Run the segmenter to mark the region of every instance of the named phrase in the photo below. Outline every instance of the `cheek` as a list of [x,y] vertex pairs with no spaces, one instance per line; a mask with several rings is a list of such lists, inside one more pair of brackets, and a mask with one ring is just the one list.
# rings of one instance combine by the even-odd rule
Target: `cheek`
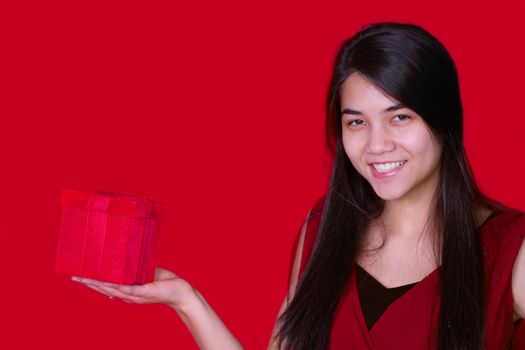
[[414,157],[419,157],[430,163],[434,163],[440,158],[441,150],[441,146],[432,135],[427,132],[420,132],[408,135],[404,138],[402,143],[404,148]]
[[348,158],[354,167],[359,170],[359,162],[362,157],[363,146],[358,137],[353,137],[351,138],[347,137],[343,137],[343,146],[346,154]]

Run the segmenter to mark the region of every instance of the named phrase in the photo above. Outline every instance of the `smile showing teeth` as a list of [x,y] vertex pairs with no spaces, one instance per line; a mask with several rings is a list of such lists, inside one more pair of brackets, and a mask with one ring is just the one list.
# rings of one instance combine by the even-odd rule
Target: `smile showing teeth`
[[394,162],[378,164],[372,164],[374,168],[377,172],[382,173],[389,172],[398,167],[404,164],[407,161],[397,161],[399,162]]

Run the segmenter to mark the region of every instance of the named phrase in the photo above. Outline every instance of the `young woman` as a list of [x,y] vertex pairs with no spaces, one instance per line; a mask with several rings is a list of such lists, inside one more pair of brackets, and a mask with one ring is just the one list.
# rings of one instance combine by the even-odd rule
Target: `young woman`
[[[269,345],[269,349],[507,349],[511,346],[514,322],[525,316],[525,216],[488,199],[481,194],[474,181],[464,152],[462,109],[455,65],[445,48],[430,34],[418,26],[398,23],[377,23],[366,27],[344,43],[338,53],[327,98],[327,140],[334,157],[332,175],[327,194],[317,201],[310,212],[299,236],[288,294],[284,301]],[[140,286],[122,286],[75,278],[101,293],[133,303],[166,303],[178,313],[202,349],[237,349],[241,346],[198,292],[171,272],[158,268],[155,282]]]

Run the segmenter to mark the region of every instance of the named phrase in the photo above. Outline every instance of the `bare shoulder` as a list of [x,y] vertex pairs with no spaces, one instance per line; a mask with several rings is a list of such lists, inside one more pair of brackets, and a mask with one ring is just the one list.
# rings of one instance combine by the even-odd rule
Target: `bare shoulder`
[[[525,318],[525,246],[525,241],[522,241],[512,272],[512,284],[513,306],[513,321],[520,319]],[[478,212],[478,225],[482,225],[485,222],[495,213],[493,210],[486,208],[480,208]]]
[[301,264],[302,256],[307,227],[308,222],[308,218],[310,217],[312,210],[310,210],[303,224],[298,238],[297,249],[296,249],[292,268],[290,276],[288,292],[288,298],[291,299],[294,295],[298,280],[299,276],[299,272]]
[[515,262],[512,273],[512,287],[513,301],[514,317],[514,321],[521,318],[525,318],[525,239],[522,243]]
[[307,226],[312,210],[310,210],[303,224],[298,238],[292,266],[290,275],[288,291],[287,294],[282,303],[280,309],[278,313],[277,319],[274,325],[272,333],[268,346],[267,350],[278,350],[279,348],[277,337],[278,332],[280,327],[279,323],[279,319],[284,312],[288,306],[295,293],[296,288],[299,276],[299,271],[300,269],[302,256]]

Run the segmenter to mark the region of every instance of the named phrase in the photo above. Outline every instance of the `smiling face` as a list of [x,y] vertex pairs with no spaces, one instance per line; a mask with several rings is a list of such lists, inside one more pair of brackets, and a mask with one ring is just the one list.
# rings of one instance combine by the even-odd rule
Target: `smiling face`
[[358,73],[353,73],[345,81],[341,89],[342,133],[342,139],[345,151],[353,166],[370,184],[378,196],[386,201],[405,199],[417,200],[422,196],[434,195],[437,187],[439,175],[439,164],[442,146],[431,132],[423,118],[410,109],[403,106],[396,100],[386,95]]

